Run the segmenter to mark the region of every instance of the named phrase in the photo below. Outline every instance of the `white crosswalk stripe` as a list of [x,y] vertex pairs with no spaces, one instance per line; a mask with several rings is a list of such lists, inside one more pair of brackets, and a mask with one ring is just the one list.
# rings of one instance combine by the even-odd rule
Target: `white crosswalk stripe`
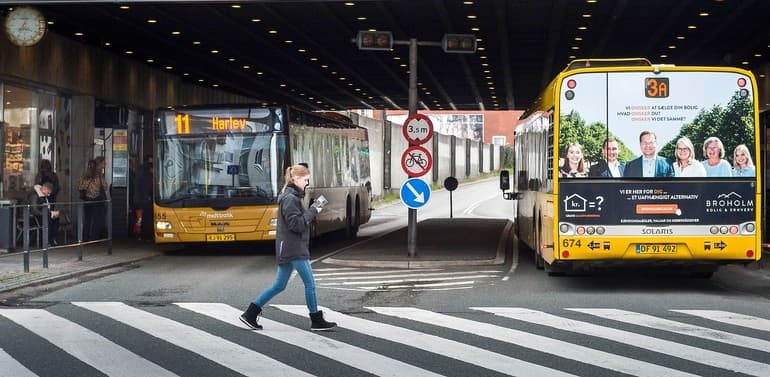
[[366,307],[378,313],[454,329],[533,349],[552,353],[557,356],[571,359],[593,365],[600,365],[605,368],[632,375],[653,377],[666,376],[695,376],[690,374],[621,356],[608,353],[538,335],[531,334],[521,331],[450,316],[414,308],[392,307]]
[[567,309],[622,322],[696,337],[713,341],[725,343],[747,348],[753,348],[770,353],[770,342],[760,339],[730,333],[698,326],[691,325],[680,322],[655,317],[650,315],[615,309],[576,309]]
[[[391,376],[395,377],[412,376],[439,377],[439,375],[428,371],[375,353],[300,329],[263,318],[259,319],[262,325],[267,327],[270,331],[260,331],[255,333],[304,348],[309,351],[327,356],[334,355],[336,361],[343,363],[378,376]],[[239,327],[243,326],[239,319],[241,311],[225,304],[187,303],[175,303],[181,307],[226,322]]]
[[770,332],[770,320],[756,317],[717,310],[673,310],[671,311],[702,317],[710,320],[758,330]]
[[344,290],[369,291],[412,290],[418,291],[423,290],[427,291],[465,289],[472,288],[481,283],[501,279],[504,275],[504,271],[489,269],[461,271],[448,271],[441,269],[401,269],[377,270],[348,268],[346,269],[325,269],[315,271],[316,285],[321,288]]
[[564,330],[611,340],[616,342],[623,343],[691,361],[703,364],[750,375],[764,377],[770,376],[770,365],[758,362],[666,340],[661,339],[575,320],[560,317],[543,312],[522,308],[487,308],[473,308],[505,317],[537,324],[559,328]]
[[175,345],[198,354],[221,365],[248,376],[264,375],[271,376],[312,376],[309,374],[244,347],[187,325],[156,315],[140,310],[119,302],[73,302],[72,304],[103,315],[123,323]]
[[[70,375],[91,375],[90,368],[110,376],[167,376],[201,374],[199,367],[210,368],[209,375],[227,369],[246,376],[309,376],[320,371],[335,371],[335,375],[413,376],[440,377],[453,367],[437,360],[445,358],[468,370],[470,375],[484,375],[492,372],[514,376],[588,376],[618,374],[649,377],[741,374],[770,377],[770,334],[765,332],[768,319],[718,310],[668,310],[671,315],[661,316],[612,308],[564,308],[561,315],[519,307],[472,307],[464,315],[450,315],[413,307],[364,307],[368,319],[323,308],[327,320],[339,322],[339,331],[319,333],[309,331],[306,306],[302,305],[270,305],[278,309],[267,313],[283,319],[295,315],[303,318],[303,325],[289,325],[273,319],[261,318],[262,331],[248,331],[239,320],[241,310],[223,303],[176,303],[163,309],[163,316],[121,302],[73,302],[81,311],[58,310],[56,315],[45,309],[0,309],[0,332],[5,324],[38,336],[48,350],[36,349],[33,357],[13,339],[0,337],[0,377],[59,376],[58,358],[67,354],[83,363],[66,362],[83,369]],[[308,368],[307,359],[294,357],[278,360],[250,348],[250,344],[279,349],[295,348],[323,362]],[[138,340],[147,333],[154,341],[176,346],[180,350],[148,357]],[[506,326],[511,320],[540,325],[535,332]],[[217,335],[186,324],[195,322],[198,328],[216,324],[212,319],[228,325],[216,327]],[[730,332],[731,325],[758,330],[750,336]],[[389,342],[400,352],[376,352]],[[583,318],[603,319],[602,325],[586,322]],[[476,318],[491,319],[487,312],[498,316],[493,324]],[[80,323],[100,323],[95,331]],[[421,356],[405,351],[404,347],[422,352]],[[126,325],[112,328],[105,326],[105,322]],[[184,363],[188,358],[198,358],[197,363]],[[78,322],[73,322],[69,316],[79,316]],[[177,315],[187,322],[175,321]],[[639,349],[653,351],[639,354]],[[98,316],[100,321],[86,320]],[[438,359],[426,358],[431,353]],[[548,336],[540,334],[548,328]]]
[[3,316],[32,331],[63,350],[93,367],[109,375],[124,376],[176,376],[176,375],[116,344],[96,333],[79,325],[41,309],[2,309],[0,313]]
[[[427,351],[439,354],[502,373],[514,376],[571,376],[571,374],[492,352],[476,347],[424,333],[391,325],[366,320],[336,312],[327,308],[323,308],[325,314],[329,319],[338,323],[348,329],[367,335],[406,345]],[[297,305],[272,305],[277,308],[298,315],[305,315],[306,307]]]
[[20,363],[14,359],[7,353],[2,349],[0,347],[0,375],[6,376],[21,377],[37,377],[37,375],[25,367]]

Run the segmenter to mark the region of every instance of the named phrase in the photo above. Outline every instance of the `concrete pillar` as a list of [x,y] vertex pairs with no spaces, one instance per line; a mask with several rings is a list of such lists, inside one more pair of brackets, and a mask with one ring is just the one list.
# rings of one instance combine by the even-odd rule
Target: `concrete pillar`
[[75,202],[79,200],[79,192],[77,189],[79,179],[85,171],[88,161],[93,158],[94,149],[95,111],[95,98],[91,96],[73,96],[72,99],[70,125],[71,165],[72,188],[70,196],[70,201]]

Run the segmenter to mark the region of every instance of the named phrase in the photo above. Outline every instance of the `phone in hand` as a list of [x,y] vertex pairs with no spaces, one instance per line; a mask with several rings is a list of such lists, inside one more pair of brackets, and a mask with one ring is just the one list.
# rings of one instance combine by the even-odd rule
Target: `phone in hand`
[[315,199],[315,202],[314,202],[317,207],[323,208],[328,202],[328,200],[322,195],[321,195]]

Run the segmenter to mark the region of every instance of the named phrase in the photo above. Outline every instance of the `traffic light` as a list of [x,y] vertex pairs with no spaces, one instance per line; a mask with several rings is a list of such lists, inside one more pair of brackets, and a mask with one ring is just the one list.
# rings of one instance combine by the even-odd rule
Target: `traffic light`
[[475,35],[469,34],[445,34],[442,40],[442,47],[445,53],[475,53],[477,48],[477,41]]
[[392,49],[393,43],[393,39],[392,32],[388,31],[359,31],[356,40],[357,47],[361,50],[375,50],[388,51]]

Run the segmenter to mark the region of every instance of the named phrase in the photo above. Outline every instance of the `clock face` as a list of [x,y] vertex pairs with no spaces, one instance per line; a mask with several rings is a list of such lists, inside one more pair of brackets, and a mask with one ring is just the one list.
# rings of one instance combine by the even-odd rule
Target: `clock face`
[[41,12],[34,8],[28,7],[15,7],[7,16],[5,22],[5,29],[11,42],[19,46],[32,46],[41,40],[45,34],[47,25],[44,17]]

